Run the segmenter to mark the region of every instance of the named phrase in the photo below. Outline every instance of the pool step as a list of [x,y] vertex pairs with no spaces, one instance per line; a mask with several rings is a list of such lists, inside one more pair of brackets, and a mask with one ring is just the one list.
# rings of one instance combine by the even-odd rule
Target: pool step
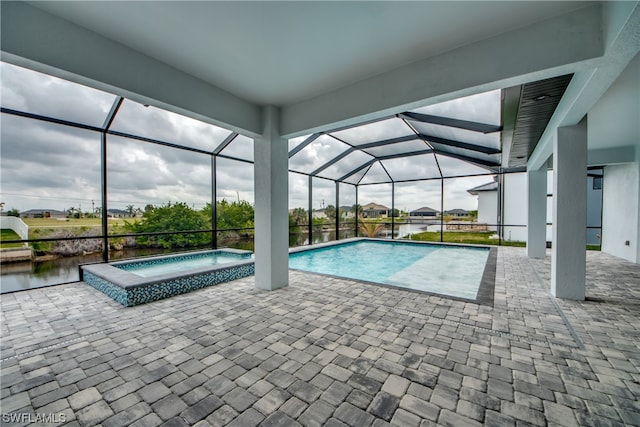
[[445,247],[436,250],[388,278],[386,283],[402,287],[470,299],[475,299],[484,268],[484,262],[480,269],[466,267],[464,254],[459,252],[453,255]]

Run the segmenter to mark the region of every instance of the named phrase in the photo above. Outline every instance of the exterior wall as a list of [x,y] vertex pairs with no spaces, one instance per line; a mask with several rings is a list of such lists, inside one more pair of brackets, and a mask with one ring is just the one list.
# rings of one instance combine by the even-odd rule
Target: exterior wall
[[[603,191],[603,210],[602,251],[640,264],[640,127],[637,122],[640,115],[640,55],[636,55],[629,65],[588,113],[589,135],[589,145],[597,149],[633,148],[635,154],[606,166],[604,170]],[[624,244],[629,240],[629,246]]]
[[[603,218],[602,251],[636,263],[640,263],[640,248],[638,242],[640,238],[640,162],[626,164],[606,166],[604,170],[603,195]],[[629,246],[625,245],[625,241],[629,241]]]
[[505,224],[503,235],[503,239],[513,241],[526,241],[527,237],[527,231],[526,227],[527,221],[527,180],[526,173],[519,173],[515,174],[504,174],[504,213],[503,224]]
[[[483,191],[478,193],[478,223],[497,224],[497,191]],[[494,226],[488,226],[488,231],[496,231],[498,227]]]
[[28,239],[28,233],[29,227],[20,218],[11,216],[0,216],[0,228],[5,229],[10,229],[14,231],[19,235],[22,240]]
[[[504,218],[503,223],[507,225],[504,228],[503,239],[514,241],[526,241],[527,233],[526,229],[527,219],[527,186],[526,173],[518,173],[516,174],[505,174],[504,179]],[[478,194],[478,223],[497,224],[497,191],[485,191]],[[600,223],[602,190],[593,190],[593,178],[589,177],[587,181],[587,225],[597,227]],[[552,193],[553,177],[553,171],[548,171],[547,182],[547,203],[546,208],[547,216],[546,239],[548,243],[552,240],[552,217],[553,197]],[[587,229],[587,243],[596,245],[601,243],[597,235],[601,234],[601,230]],[[489,227],[490,230],[496,230],[496,227]]]
[[587,227],[586,242],[590,245],[601,245],[601,229],[589,228],[590,227],[601,227],[602,190],[593,189],[594,177],[587,177]]

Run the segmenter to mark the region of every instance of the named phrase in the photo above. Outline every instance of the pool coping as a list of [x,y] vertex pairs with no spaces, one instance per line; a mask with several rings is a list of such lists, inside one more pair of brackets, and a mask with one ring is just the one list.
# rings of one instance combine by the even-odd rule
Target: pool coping
[[497,256],[498,248],[490,246],[444,242],[429,242],[404,239],[389,239],[362,237],[355,237],[346,239],[293,248],[290,248],[289,254],[296,253],[325,248],[337,245],[354,243],[361,241],[374,241],[386,243],[403,243],[421,245],[480,248],[489,250],[488,256],[475,299],[471,299],[437,293],[370,281],[345,277],[323,273],[319,273],[291,268],[289,270],[299,271],[311,274],[315,274],[328,277],[354,281],[359,283],[368,284],[411,292],[436,296],[464,302],[469,302],[492,307],[494,304],[494,297],[497,262]]

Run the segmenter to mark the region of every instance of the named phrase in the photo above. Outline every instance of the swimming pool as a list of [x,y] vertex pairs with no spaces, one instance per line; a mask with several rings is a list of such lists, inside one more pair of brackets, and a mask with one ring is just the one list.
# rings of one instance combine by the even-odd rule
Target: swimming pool
[[146,303],[252,275],[254,274],[254,263],[251,252],[232,249],[219,249],[215,250],[192,252],[109,263],[92,264],[80,266],[80,278],[86,283],[126,306],[132,306]]
[[[442,295],[492,305],[495,276],[495,249],[458,245],[429,244],[418,242],[357,238],[317,245],[290,249],[289,268]],[[126,306],[131,306],[150,302],[225,282],[253,275],[255,270],[252,252],[229,249],[220,249],[185,253],[109,263],[92,264],[79,266],[81,280]]]
[[[481,296],[484,300],[493,295],[493,287],[491,281],[491,267],[487,268],[491,252],[491,248],[470,246],[431,244],[416,242],[387,241],[366,239],[331,244],[315,249],[302,248],[289,255],[289,268],[365,281],[386,285],[475,301]],[[493,256],[493,273],[495,278],[495,256]]]

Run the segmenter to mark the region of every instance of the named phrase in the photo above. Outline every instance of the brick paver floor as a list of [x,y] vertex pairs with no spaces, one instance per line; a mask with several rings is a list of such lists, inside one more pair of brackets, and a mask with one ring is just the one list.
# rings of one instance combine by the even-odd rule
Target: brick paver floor
[[640,266],[597,252],[588,252],[587,301],[581,302],[557,300],[549,296],[549,258],[529,261],[523,249],[500,247],[498,255],[493,307],[436,296],[294,271],[290,272],[290,287],[272,292],[256,290],[252,277],[137,307],[125,308],[82,282],[3,295],[1,299],[1,412],[4,425],[26,425],[33,421],[49,421],[51,425],[154,426],[220,426],[326,426],[533,425],[640,425]]

